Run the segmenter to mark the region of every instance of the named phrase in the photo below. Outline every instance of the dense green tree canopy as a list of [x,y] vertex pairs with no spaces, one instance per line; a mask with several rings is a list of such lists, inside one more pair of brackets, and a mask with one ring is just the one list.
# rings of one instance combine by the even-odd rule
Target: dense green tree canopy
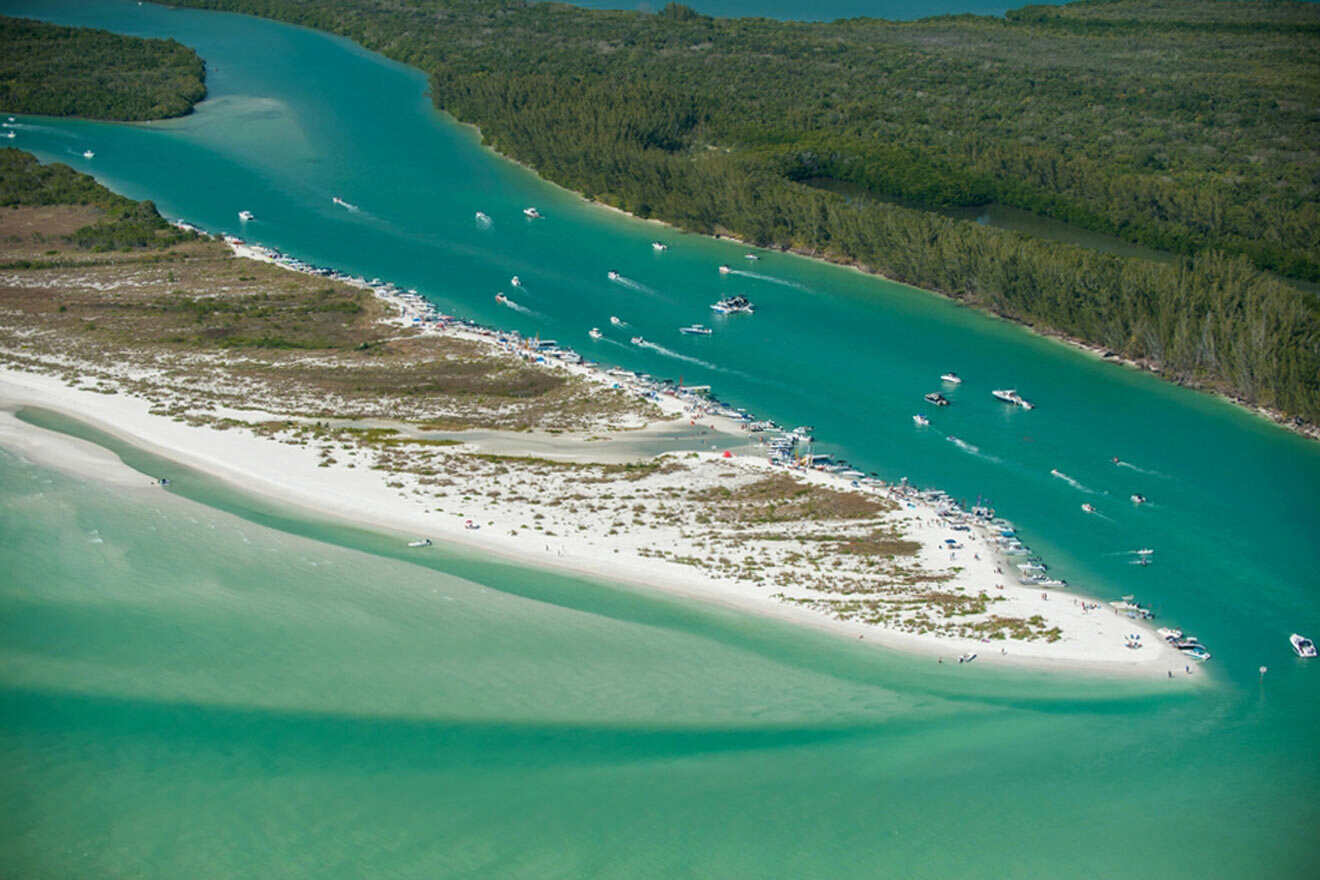
[[179,116],[189,113],[195,103],[205,98],[204,63],[194,51],[172,40],[142,39],[91,29],[62,27],[30,20],[0,17],[0,111],[115,120],[145,120]]

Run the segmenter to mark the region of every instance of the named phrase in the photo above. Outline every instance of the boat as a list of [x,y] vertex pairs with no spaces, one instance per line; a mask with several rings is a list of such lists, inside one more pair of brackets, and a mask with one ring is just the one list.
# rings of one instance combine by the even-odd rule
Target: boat
[[973,662],[979,656],[974,652],[969,652],[960,656],[958,661],[960,664]]
[[1134,551],[1137,555],[1144,556],[1148,556],[1152,555],[1155,551],[1150,548],[1142,548]]
[[89,149],[83,152],[82,156],[86,159],[90,159],[94,158],[94,152]]
[[913,416],[914,423],[919,426],[928,426],[930,423],[928,418],[920,414],[918,414]]
[[733,314],[738,313],[753,314],[755,310],[755,306],[744,296],[739,295],[730,297],[721,300],[711,306],[712,310],[722,314]]
[[1295,633],[1289,636],[1289,640],[1294,650],[1300,658],[1312,659],[1317,657],[1317,646],[1312,640],[1301,635]]
[[502,304],[507,304],[510,302],[505,295],[501,293],[497,293],[495,296],[495,302]]
[[950,371],[943,374],[940,377],[943,382],[956,385],[961,383],[962,379],[954,372]]
[[421,539],[408,542],[408,547],[415,548],[428,547],[432,545],[432,541],[429,539]]
[[15,139],[16,137],[16,133],[11,131],[6,133],[6,137],[10,139]]
[[745,259],[752,261],[756,261],[760,259],[759,256],[751,253],[747,253],[744,255]]
[[695,324],[679,328],[681,333],[692,335],[711,335],[713,331],[701,324]]
[[524,215],[530,219],[540,219],[542,216],[537,208],[529,206],[529,207],[523,209]]
[[601,339],[603,335],[598,328],[593,327],[589,332],[589,336],[593,339]]
[[485,224],[491,224],[491,219],[488,215],[481,211],[477,211],[475,214],[475,219],[478,223]]
[[662,252],[668,249],[668,245],[658,241],[652,241],[652,248],[657,252]]
[[246,210],[238,211],[239,220],[245,222],[250,221],[255,219],[255,215],[250,211]]
[[630,342],[634,345],[640,346],[646,344],[644,338],[640,336],[635,336],[630,339]]
[[608,279],[612,281],[618,281],[621,276],[617,271],[611,270],[607,273]]
[[721,265],[718,270],[720,274],[728,274],[733,270],[727,265]]
[[332,202],[351,211],[357,211],[358,207],[337,196],[332,197]]
[[1166,627],[1157,628],[1157,635],[1169,642],[1175,641],[1183,638],[1183,632],[1179,629]]
[[515,275],[510,279],[511,286],[518,287],[522,287],[522,283],[519,276]]
[[1096,511],[1095,507],[1088,503],[1084,503],[1080,506],[1082,510],[1087,513],[1095,513]]
[[924,395],[924,399],[928,402],[937,406],[946,406],[950,403],[940,392],[931,392]]
[[1143,495],[1134,493],[1130,497],[1131,502],[1135,504],[1142,504],[1147,502],[1147,498]]
[[992,395],[999,400],[1030,410],[1034,408],[1033,404],[1024,399],[1014,389],[998,389],[992,391]]
[[1204,646],[1198,643],[1189,644],[1174,642],[1174,646],[1184,654],[1200,662],[1204,662],[1212,658],[1212,653]]
[[625,322],[616,316],[610,316],[610,323],[615,326],[625,326]]

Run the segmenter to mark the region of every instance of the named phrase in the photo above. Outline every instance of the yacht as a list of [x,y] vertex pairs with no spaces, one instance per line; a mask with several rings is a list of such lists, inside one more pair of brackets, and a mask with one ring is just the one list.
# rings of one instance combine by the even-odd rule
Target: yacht
[[1317,646],[1312,640],[1294,632],[1289,638],[1291,645],[1299,657],[1308,659],[1317,658]]
[[593,339],[597,340],[601,339],[603,335],[601,331],[597,328],[593,327],[589,332],[589,336]]
[[992,395],[999,400],[1030,410],[1034,408],[1032,404],[1023,398],[1013,389],[992,390]]
[[641,346],[646,342],[642,336],[635,336],[630,339],[630,342],[634,345]]
[[926,416],[919,414],[913,416],[914,423],[919,426],[927,426],[930,424],[929,420]]
[[408,542],[408,546],[414,548],[428,547],[432,545],[432,541],[429,539],[421,539]]
[[657,252],[662,252],[668,249],[668,245],[658,241],[653,241],[652,246],[653,250]]
[[617,271],[611,270],[607,273],[608,279],[612,281],[618,281],[621,276]]
[[721,314],[728,314],[741,313],[750,314],[754,313],[755,309],[754,305],[744,296],[739,295],[723,299],[711,306],[712,309]]
[[519,276],[513,275],[510,281],[511,286],[516,287],[522,287],[522,283]]
[[625,322],[616,316],[611,316],[610,321],[611,325],[616,326],[625,326]]
[[255,215],[250,211],[246,210],[238,211],[238,216],[240,221],[247,222],[255,219]]
[[943,382],[956,385],[961,384],[962,380],[955,372],[950,371],[943,374],[940,377]]
[[733,270],[727,265],[720,265],[719,268],[719,274],[728,274]]
[[950,403],[940,392],[931,392],[924,395],[924,399],[928,402],[937,406],[946,406]]
[[526,217],[530,219],[540,219],[542,216],[536,207],[528,207],[523,209],[523,212]]
[[692,335],[705,335],[707,336],[712,334],[712,330],[700,324],[693,324],[691,325],[679,328],[681,333]]
[[89,149],[83,152],[82,156],[86,159],[90,159],[94,158],[94,152]]

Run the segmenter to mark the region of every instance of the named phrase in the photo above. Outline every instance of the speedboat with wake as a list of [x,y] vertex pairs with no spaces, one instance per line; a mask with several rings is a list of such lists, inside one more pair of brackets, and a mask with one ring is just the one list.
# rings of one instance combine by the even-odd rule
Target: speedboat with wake
[[646,344],[646,340],[641,335],[632,337],[630,341],[633,345],[640,346]]
[[1088,514],[1092,514],[1096,512],[1095,507],[1089,503],[1084,503],[1081,505],[1081,509]]
[[962,380],[955,372],[950,371],[943,374],[940,377],[943,382],[955,385],[961,384]]
[[90,159],[94,158],[94,152],[89,149],[83,152],[82,156],[86,159]]
[[238,212],[239,221],[246,222],[251,221],[255,219],[255,215],[250,210],[243,210]]
[[597,340],[601,339],[603,335],[601,331],[598,328],[592,327],[588,334],[590,338]]
[[653,241],[652,246],[653,250],[657,252],[662,252],[668,250],[668,245],[658,241]]
[[523,209],[523,212],[526,217],[530,219],[540,219],[542,216],[537,208],[529,206]]
[[1147,498],[1143,495],[1139,494],[1132,494],[1130,497],[1131,502],[1138,505],[1143,504],[1147,502]]
[[494,298],[497,303],[504,305],[508,305],[510,301],[508,299],[505,295],[501,293],[497,293]]
[[611,316],[610,321],[611,325],[616,326],[626,326],[625,322],[616,316]]
[[720,274],[728,274],[733,271],[730,266],[726,265],[720,265],[718,270]]
[[679,331],[684,334],[709,336],[714,331],[700,324],[693,324],[691,325],[679,328]]
[[607,272],[608,279],[612,281],[618,281],[621,276],[617,271],[611,270]]
[[1034,408],[1033,404],[1025,399],[1013,389],[1000,389],[992,391],[992,395],[1003,402],[1009,403],[1023,408],[1029,410]]
[[913,418],[914,423],[919,426],[929,426],[930,422],[926,416],[917,413]]
[[519,276],[513,275],[510,281],[511,286],[516,287],[522,287],[522,283]]
[[1312,659],[1317,657],[1317,647],[1314,641],[1299,634],[1295,633],[1289,636],[1289,640],[1294,650],[1299,657],[1306,659]]

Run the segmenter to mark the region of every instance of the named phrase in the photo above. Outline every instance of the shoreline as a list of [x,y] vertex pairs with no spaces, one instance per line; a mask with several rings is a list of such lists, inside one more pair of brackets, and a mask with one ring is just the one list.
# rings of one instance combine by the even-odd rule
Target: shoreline
[[[382,281],[337,278],[368,290],[392,312],[381,323],[413,329],[419,336],[455,336],[485,345],[493,356],[515,354],[533,366],[586,379],[599,391],[642,397],[662,414],[613,429],[620,437],[569,438],[504,431],[450,432],[442,442],[479,450],[488,458],[518,460],[523,481],[536,479],[537,462],[600,461],[601,453],[661,435],[677,437],[693,475],[757,479],[791,470],[793,480],[837,493],[884,499],[900,510],[903,534],[919,538],[917,570],[960,591],[979,588],[982,599],[1003,603],[1040,624],[1063,621],[1073,630],[1056,645],[1033,638],[972,638],[908,631],[833,612],[843,600],[822,598],[819,585],[798,587],[787,568],[788,585],[768,597],[745,577],[698,565],[694,541],[681,531],[661,546],[679,546],[683,555],[646,545],[643,530],[660,528],[653,509],[636,516],[633,529],[604,549],[592,538],[569,540],[547,529],[557,540],[540,548],[479,529],[511,516],[508,507],[468,505],[456,515],[399,501],[398,496],[421,495],[421,480],[383,481],[376,472],[318,462],[316,450],[243,430],[233,431],[150,413],[151,399],[105,391],[103,376],[91,388],[22,370],[0,370],[0,395],[7,407],[38,406],[93,424],[124,441],[199,470],[248,493],[324,517],[403,534],[430,535],[483,554],[533,566],[565,571],[643,590],[655,590],[783,620],[907,653],[950,660],[1000,646],[1001,653],[980,660],[1017,667],[1130,677],[1163,677],[1182,663],[1181,655],[1159,640],[1144,622],[1128,621],[1073,592],[1054,592],[1054,604],[1039,584],[997,588],[992,597],[960,564],[949,574],[940,535],[962,527],[975,559],[976,578],[998,579],[1009,558],[988,537],[986,522],[971,521],[945,495],[885,484],[852,470],[840,475],[788,465],[786,453],[746,455],[751,416],[681,387],[670,387],[630,371],[598,369],[570,350],[531,349],[523,337],[440,314],[420,296]],[[226,236],[234,257],[261,260],[298,273],[337,274]],[[281,419],[306,425],[312,419],[262,411],[220,411],[222,420],[247,427]],[[678,467],[674,451],[660,454],[624,450],[623,457]],[[1140,653],[1122,649],[1120,631],[1148,636]],[[695,451],[715,440],[715,449],[739,448],[739,454]],[[583,498],[572,478],[556,489]],[[603,533],[609,518],[593,522],[589,535]],[[587,531],[583,516],[565,523]],[[1091,636],[1076,636],[1078,626],[1096,629]]]
[[1244,400],[1212,384],[1179,381],[1168,377],[1160,363],[1129,358],[1110,351],[1103,346],[1050,328],[1043,328],[968,302],[945,291],[920,287],[892,277],[855,260],[830,258],[805,249],[774,245],[755,245],[728,233],[705,233],[684,229],[659,218],[644,218],[618,207],[587,196],[541,176],[533,167],[509,156],[484,139],[480,126],[459,120],[443,108],[435,107],[437,111],[459,126],[472,129],[478,145],[503,161],[516,165],[545,183],[590,205],[644,223],[652,223],[681,235],[693,235],[717,241],[732,241],[740,246],[788,254],[823,264],[847,269],[928,295],[937,296],[984,315],[1005,321],[1039,336],[1094,356],[1105,362],[1150,374],[1171,385],[1209,395],[1306,439],[1320,441],[1320,424],[1299,419],[1272,408]]

